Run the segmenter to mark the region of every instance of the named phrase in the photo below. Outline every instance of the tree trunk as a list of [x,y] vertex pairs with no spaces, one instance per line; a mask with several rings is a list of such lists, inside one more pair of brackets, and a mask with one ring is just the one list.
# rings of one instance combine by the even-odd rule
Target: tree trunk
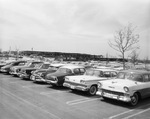
[[125,59],[124,61],[125,56],[124,52],[122,52],[123,60],[123,69],[125,69]]

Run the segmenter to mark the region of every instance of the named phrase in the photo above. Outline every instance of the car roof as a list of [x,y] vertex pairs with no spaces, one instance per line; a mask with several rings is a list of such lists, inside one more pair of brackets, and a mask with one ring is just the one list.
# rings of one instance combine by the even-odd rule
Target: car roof
[[95,68],[97,69],[93,69],[93,70],[106,71],[113,71],[117,72],[117,70],[111,69],[107,69],[109,68],[105,69],[101,68],[103,69],[100,68]]
[[65,65],[60,68],[67,68],[71,69],[78,68],[84,68],[84,66],[74,65],[70,65],[72,64],[68,65]]
[[66,64],[57,63],[53,63],[51,64],[50,65],[50,66],[59,67],[64,65]]
[[123,70],[119,72],[123,72],[132,73],[141,74],[150,74],[150,71],[142,70]]

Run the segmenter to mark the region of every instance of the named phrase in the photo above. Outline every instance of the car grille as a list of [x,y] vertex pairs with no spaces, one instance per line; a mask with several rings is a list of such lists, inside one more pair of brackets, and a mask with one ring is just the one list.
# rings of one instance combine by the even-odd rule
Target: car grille
[[27,75],[28,74],[32,74],[31,73],[32,70],[26,70]]
[[124,93],[120,92],[112,91],[104,89],[102,89],[102,92],[112,94],[122,96],[124,96]]

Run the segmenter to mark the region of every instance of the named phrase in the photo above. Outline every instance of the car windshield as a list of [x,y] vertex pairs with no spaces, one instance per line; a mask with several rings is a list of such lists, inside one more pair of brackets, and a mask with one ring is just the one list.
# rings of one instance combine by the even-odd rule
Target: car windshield
[[29,67],[34,68],[36,64],[34,63],[32,63],[32,65],[31,63]]
[[43,64],[41,67],[41,69],[48,69],[50,64]]
[[108,71],[104,71],[103,74],[104,77],[111,77],[111,73]]
[[130,80],[142,82],[142,76],[140,74],[130,73],[120,72],[119,74],[118,72],[117,78],[122,79],[129,79]]
[[40,63],[38,64],[37,65],[36,63],[35,68],[39,68],[43,65]]
[[25,62],[25,66],[30,66],[31,64],[31,62],[27,62],[26,64]]
[[18,66],[22,66],[26,64],[23,62],[21,62],[21,64],[20,62]]
[[65,73],[72,73],[72,71],[70,69],[66,68],[60,68],[56,71],[58,72]]
[[87,70],[84,75],[95,76],[101,76],[102,75],[102,71],[94,70]]

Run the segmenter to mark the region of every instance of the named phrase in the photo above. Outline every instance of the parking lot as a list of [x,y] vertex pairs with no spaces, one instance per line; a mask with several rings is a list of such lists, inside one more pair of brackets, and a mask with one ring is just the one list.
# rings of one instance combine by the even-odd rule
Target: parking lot
[[32,81],[28,80],[24,80],[17,77],[14,77],[10,75],[2,74],[1,72],[0,77],[0,114],[1,119],[119,119],[121,118],[126,119],[130,118],[131,119],[149,119],[150,115],[150,98],[148,98],[140,102],[138,106],[133,108],[128,105],[124,103],[112,100],[109,100],[105,101],[98,96],[89,96],[88,94],[78,91],[73,92],[70,90],[66,88],[62,87],[53,87],[47,84],[39,83],[33,83]]

